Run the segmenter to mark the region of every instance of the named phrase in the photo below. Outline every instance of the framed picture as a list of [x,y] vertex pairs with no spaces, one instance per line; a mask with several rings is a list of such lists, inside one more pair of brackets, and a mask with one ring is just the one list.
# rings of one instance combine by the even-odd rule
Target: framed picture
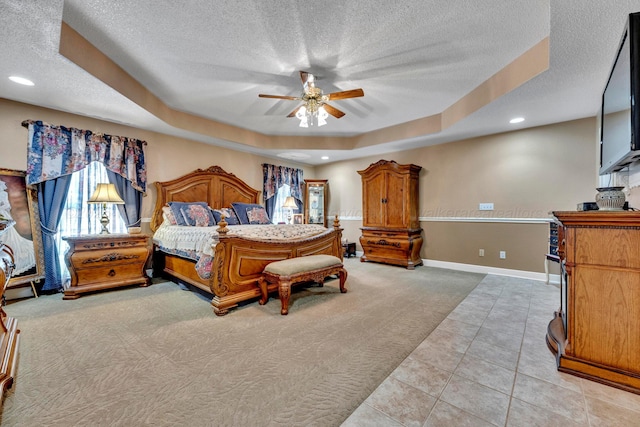
[[303,224],[303,214],[294,214],[293,217],[293,223],[296,224]]
[[8,283],[8,287],[16,286],[28,283],[32,284],[44,278],[44,257],[36,188],[26,188],[26,172],[22,171],[0,168],[0,217],[15,221],[15,225],[0,235],[0,241],[10,247],[14,256],[15,269]]

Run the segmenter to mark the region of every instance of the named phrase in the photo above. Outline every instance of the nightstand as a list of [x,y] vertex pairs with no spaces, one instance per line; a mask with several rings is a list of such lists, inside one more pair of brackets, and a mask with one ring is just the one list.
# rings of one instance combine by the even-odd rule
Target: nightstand
[[342,245],[343,249],[343,257],[345,257],[349,258],[352,256],[356,256],[356,246],[355,242],[350,242]]
[[100,234],[93,235],[67,236],[63,238],[70,246],[65,256],[66,263],[69,269],[71,277],[71,286],[65,290],[63,299],[77,299],[83,293],[132,285],[149,286],[150,280],[145,271],[146,264],[150,254],[150,250],[148,246],[148,236],[141,234]]

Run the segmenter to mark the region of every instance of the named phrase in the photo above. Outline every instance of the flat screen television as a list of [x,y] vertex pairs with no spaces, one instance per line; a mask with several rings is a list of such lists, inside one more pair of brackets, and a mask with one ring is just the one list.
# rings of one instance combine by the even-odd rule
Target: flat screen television
[[635,103],[640,102],[640,12],[630,14],[618,48],[617,54],[606,86],[602,98],[600,138],[600,167],[599,174],[604,175],[621,170],[636,160],[640,159],[640,107]]

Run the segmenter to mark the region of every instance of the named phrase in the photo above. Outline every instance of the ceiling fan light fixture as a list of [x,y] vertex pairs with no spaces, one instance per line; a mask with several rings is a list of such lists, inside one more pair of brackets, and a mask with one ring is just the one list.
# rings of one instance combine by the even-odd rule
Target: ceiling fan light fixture
[[305,128],[309,127],[308,118],[309,114],[307,109],[303,104],[297,111],[295,115],[295,117],[299,119],[300,121],[299,127],[301,127]]
[[297,118],[301,120],[304,118],[306,119],[307,114],[307,110],[305,106],[303,104],[297,111],[295,115],[296,117]]
[[322,126],[327,124],[326,119],[327,119],[329,114],[325,110],[324,106],[320,106],[317,111],[317,121],[318,127]]
[[299,127],[307,128],[307,127],[315,125],[319,127],[327,124],[326,120],[329,115],[325,108],[314,99],[310,99],[298,109],[295,115],[300,121]]

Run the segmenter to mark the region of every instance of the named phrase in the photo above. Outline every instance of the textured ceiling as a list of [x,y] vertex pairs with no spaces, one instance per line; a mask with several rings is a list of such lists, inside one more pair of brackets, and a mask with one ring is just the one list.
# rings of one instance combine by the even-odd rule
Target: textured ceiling
[[[387,152],[596,115],[604,86],[628,12],[640,11],[640,0],[610,2],[590,0],[465,0],[422,0],[390,2],[381,0],[325,1],[191,0],[183,2],[149,0],[125,1],[103,0],[0,0],[0,97],[24,102],[270,156],[287,155],[304,163],[321,164],[320,155],[328,155],[331,161]],[[305,145],[284,142],[277,147],[244,144],[217,132],[195,131],[152,112],[59,53],[62,20],[172,110],[211,121],[212,128],[221,123],[266,136],[294,136]],[[460,117],[437,132],[403,133],[408,123],[443,113],[548,36],[549,40],[549,69],[484,106]],[[327,92],[364,88],[365,97],[331,102],[347,115],[338,120],[330,116],[326,127],[299,129],[297,120],[285,116],[300,104],[295,101],[260,99],[258,93],[299,96],[302,90],[298,70],[315,73],[318,86]],[[345,143],[345,150],[321,143],[321,137],[362,138],[397,125],[401,136],[359,146]],[[35,87],[18,86],[6,78],[17,74],[35,81]],[[527,120],[516,127],[507,121],[518,114]]]

